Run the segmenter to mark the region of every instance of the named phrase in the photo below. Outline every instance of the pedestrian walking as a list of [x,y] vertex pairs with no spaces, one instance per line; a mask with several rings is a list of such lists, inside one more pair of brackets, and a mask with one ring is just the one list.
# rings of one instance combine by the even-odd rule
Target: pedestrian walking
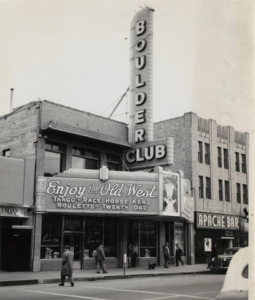
[[132,267],[136,267],[136,261],[138,254],[138,243],[136,242],[133,246],[133,250],[131,264]]
[[100,268],[102,269],[103,273],[109,273],[106,271],[105,258],[105,253],[103,247],[103,246],[104,245],[100,244],[96,251],[97,251],[96,259],[97,265],[97,273],[100,273]]
[[168,266],[170,259],[170,255],[169,244],[167,243],[163,246],[164,262],[164,267],[167,268],[168,268]]
[[59,286],[64,286],[66,275],[69,279],[70,283],[72,287],[74,286],[73,277],[72,278],[73,272],[73,263],[74,253],[70,251],[70,247],[69,245],[65,245],[64,247],[64,251],[62,261],[61,280],[61,284],[60,282]]
[[216,243],[212,246],[211,259],[208,263],[208,267],[206,267],[210,269],[212,265],[212,263],[215,259],[216,262],[218,259],[218,254],[217,243]]
[[183,254],[183,252],[181,248],[180,249],[178,244],[176,244],[176,250],[175,254],[176,262],[176,267],[179,267],[179,260],[182,264],[183,267],[184,264],[182,260],[181,257]]
[[133,251],[133,247],[132,243],[129,243],[128,250],[128,268],[132,267],[131,266],[132,257]]

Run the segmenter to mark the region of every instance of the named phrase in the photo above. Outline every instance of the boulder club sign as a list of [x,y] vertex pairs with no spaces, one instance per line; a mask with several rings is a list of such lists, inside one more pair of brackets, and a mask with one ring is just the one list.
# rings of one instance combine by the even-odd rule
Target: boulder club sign
[[153,78],[152,74],[153,64],[153,16],[154,8],[145,7],[136,14],[131,24],[131,55],[130,62],[131,66],[130,87],[129,98],[130,96],[129,119],[129,142],[134,148],[126,152],[126,163],[129,169],[133,170],[161,165],[166,165],[173,164],[173,138],[168,138],[161,140],[153,140]]

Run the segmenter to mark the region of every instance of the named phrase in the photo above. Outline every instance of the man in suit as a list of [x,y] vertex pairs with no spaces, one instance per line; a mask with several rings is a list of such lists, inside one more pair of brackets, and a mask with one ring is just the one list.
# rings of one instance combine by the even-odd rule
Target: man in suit
[[103,246],[104,245],[100,244],[96,251],[97,251],[96,262],[97,260],[97,273],[100,273],[100,266],[102,269],[104,274],[105,273],[109,273],[106,271],[105,260],[105,255],[104,251]]
[[70,247],[69,245],[65,245],[64,247],[64,251],[62,261],[61,280],[61,284],[60,282],[59,286],[64,286],[66,276],[68,276],[71,285],[73,288],[74,284],[72,275],[73,273],[73,260],[74,256],[73,252],[70,251]]
[[178,244],[176,244],[176,251],[175,255],[176,261],[176,266],[179,267],[179,260],[182,264],[182,267],[184,263],[183,262],[181,258],[181,256],[183,253],[182,249],[180,249]]
[[165,268],[168,268],[169,261],[170,259],[170,254],[169,245],[170,244],[166,243],[163,248],[164,260],[165,260],[164,265]]

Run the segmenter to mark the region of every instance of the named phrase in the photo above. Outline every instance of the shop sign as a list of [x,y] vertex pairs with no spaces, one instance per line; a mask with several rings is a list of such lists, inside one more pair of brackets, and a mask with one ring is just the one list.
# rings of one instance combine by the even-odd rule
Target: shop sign
[[198,212],[196,214],[196,222],[197,228],[201,228],[220,229],[226,229],[239,230],[240,225],[239,224],[239,217],[229,215],[215,214]]
[[130,59],[131,69],[129,97],[130,97],[129,122],[129,142],[133,147],[133,149],[127,151],[125,156],[128,169],[132,170],[151,167],[153,166],[160,165],[173,164],[173,139],[170,142],[165,139],[154,141],[153,138],[153,82],[152,78],[153,56],[153,9],[147,7],[140,10],[135,16],[131,24],[131,55]]
[[158,214],[158,186],[157,182],[153,183],[140,182],[134,181],[130,182],[110,181],[110,180],[105,183],[96,179],[85,179],[53,177],[51,178],[46,178],[45,201],[45,211],[79,212],[102,213],[132,214],[136,213],[141,214]]
[[211,252],[212,248],[212,239],[210,238],[204,238],[204,251],[207,252]]
[[181,216],[191,222],[194,222],[194,198],[192,197],[191,196],[190,181],[181,177]]
[[14,217],[27,218],[32,216],[32,210],[27,208],[14,207],[8,206],[0,206],[0,216],[10,217]]
[[169,172],[165,171],[160,167],[158,167],[159,177],[159,184],[160,188],[159,195],[159,205],[160,215],[169,216],[180,216],[180,210],[181,212],[180,203],[180,177],[178,173]]
[[225,237],[234,237],[233,231],[225,231]]

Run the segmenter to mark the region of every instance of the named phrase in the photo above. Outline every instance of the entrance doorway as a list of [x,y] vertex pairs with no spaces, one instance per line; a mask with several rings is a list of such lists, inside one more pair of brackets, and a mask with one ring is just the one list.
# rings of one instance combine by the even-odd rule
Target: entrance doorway
[[71,251],[75,254],[74,255],[73,269],[81,269],[82,267],[83,254],[82,247],[82,240],[83,234],[81,233],[65,233],[64,236],[64,245],[68,245],[71,247]]

